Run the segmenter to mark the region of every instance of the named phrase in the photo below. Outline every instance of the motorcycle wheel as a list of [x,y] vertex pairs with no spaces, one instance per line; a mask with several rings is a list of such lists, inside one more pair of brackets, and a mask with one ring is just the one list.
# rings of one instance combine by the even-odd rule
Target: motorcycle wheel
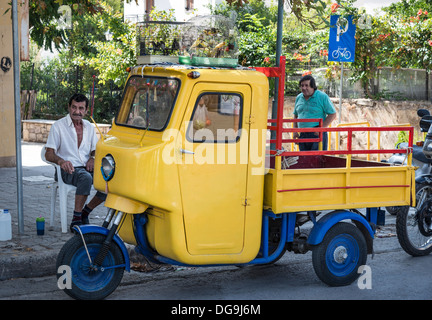
[[[431,207],[432,203],[432,199],[428,199],[422,204],[420,206],[397,215],[396,220],[396,229],[399,242],[404,251],[413,256],[425,256],[432,252],[432,212]],[[431,186],[418,184],[416,187],[416,199],[420,199],[420,197],[422,192],[432,192],[432,190],[428,190],[425,188],[432,188]]]
[[312,261],[314,269],[317,275],[322,281],[330,286],[343,286],[348,285],[355,281],[360,275],[358,272],[359,267],[366,264],[367,256],[367,246],[366,241],[362,233],[357,227],[352,224],[343,222],[339,222],[332,227],[326,234],[322,242],[313,248],[312,253]]
[[[96,300],[105,298],[113,292],[120,283],[124,272],[124,268],[107,268],[107,267],[124,264],[124,258],[121,250],[115,242],[112,243],[107,255],[102,264],[104,270],[92,268],[84,245],[80,235],[76,235],[67,241],[60,251],[57,260],[56,266],[58,271],[60,266],[69,266],[71,271],[71,284],[70,288],[64,288],[65,293],[76,299],[92,299]],[[85,234],[84,237],[90,257],[93,262],[99,251],[106,236],[99,234]],[[57,274],[57,279],[63,275]]]

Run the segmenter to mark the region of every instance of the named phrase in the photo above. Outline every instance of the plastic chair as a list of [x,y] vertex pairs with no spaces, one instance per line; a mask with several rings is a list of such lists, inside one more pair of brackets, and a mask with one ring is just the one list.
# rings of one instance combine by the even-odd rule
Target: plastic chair
[[46,160],[45,155],[46,149],[45,145],[41,151],[41,156],[42,160],[49,164],[53,165],[57,173],[57,181],[52,182],[52,188],[50,210],[50,227],[54,226],[53,225],[55,208],[57,193],[58,189],[59,196],[60,216],[62,232],[67,234],[67,200],[69,192],[76,190],[76,187],[72,185],[64,183],[61,176],[61,170],[60,166],[56,164]]

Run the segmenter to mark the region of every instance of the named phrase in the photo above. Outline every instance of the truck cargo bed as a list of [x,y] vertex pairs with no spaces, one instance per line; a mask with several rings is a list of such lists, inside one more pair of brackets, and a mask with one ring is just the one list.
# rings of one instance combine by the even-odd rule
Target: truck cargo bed
[[277,169],[272,165],[265,177],[264,189],[264,207],[271,210],[275,213],[338,209],[346,209],[391,206],[402,206],[411,204],[411,186],[414,182],[414,171],[412,166],[391,166],[386,163],[372,161],[356,160],[339,157],[323,155],[298,156],[297,162],[286,169]]

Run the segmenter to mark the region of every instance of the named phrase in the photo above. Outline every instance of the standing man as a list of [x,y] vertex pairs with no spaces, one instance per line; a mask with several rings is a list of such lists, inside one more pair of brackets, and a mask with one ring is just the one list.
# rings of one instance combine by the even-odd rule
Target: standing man
[[83,119],[88,110],[88,98],[81,94],[74,94],[69,101],[68,110],[69,114],[65,117],[60,119],[53,124],[50,130],[46,145],[46,152],[45,156],[48,161],[58,164],[61,168],[61,175],[65,183],[77,186],[75,200],[74,212],[70,229],[75,225],[88,224],[89,222],[88,216],[92,210],[106,199],[106,194],[98,192],[86,206],[85,204],[93,183],[94,158],[97,140],[97,136],[93,127],[89,121]]
[[[294,110],[294,119],[323,119],[323,127],[328,127],[336,117],[336,111],[333,104],[327,94],[317,89],[315,79],[310,75],[306,75],[300,79],[299,84],[302,92],[296,98]],[[293,137],[295,139],[317,138],[320,134],[317,132],[294,132]],[[318,150],[319,142],[313,143],[299,143],[299,151]],[[295,128],[303,128],[318,127],[320,123],[316,122],[299,122],[293,124]],[[327,132],[323,132],[323,138],[322,142],[323,146],[323,150],[327,150],[327,140],[328,142]]]

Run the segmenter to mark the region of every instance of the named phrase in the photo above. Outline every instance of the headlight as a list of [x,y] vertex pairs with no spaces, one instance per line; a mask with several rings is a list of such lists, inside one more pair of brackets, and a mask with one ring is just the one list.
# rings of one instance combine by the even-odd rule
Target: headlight
[[431,159],[432,157],[432,135],[431,137],[428,133],[424,142],[423,151],[424,155],[429,159]]
[[102,158],[102,162],[101,169],[102,175],[105,181],[107,181],[111,180],[114,174],[115,170],[115,162],[113,157],[111,157],[113,156],[109,154]]

